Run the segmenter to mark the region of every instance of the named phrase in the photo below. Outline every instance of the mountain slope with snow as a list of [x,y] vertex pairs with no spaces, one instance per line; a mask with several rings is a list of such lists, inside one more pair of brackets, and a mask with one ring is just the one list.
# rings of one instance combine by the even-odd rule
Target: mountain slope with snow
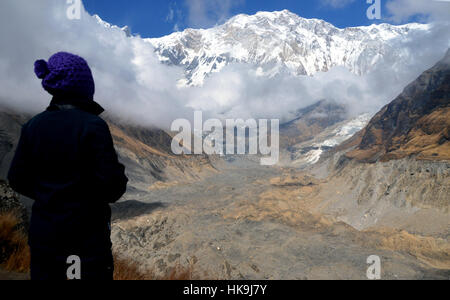
[[125,33],[127,37],[131,37],[132,35],[131,30],[128,26],[120,27],[111,24],[103,20],[97,15],[93,15],[93,17],[97,22],[99,24],[108,29],[120,30]]
[[366,126],[370,119],[370,114],[363,114],[355,118],[341,122],[333,126],[327,128],[311,140],[290,147],[292,163],[297,166],[305,166],[317,163],[325,152],[334,147],[349,139]]
[[325,72],[336,66],[342,66],[359,75],[365,74],[381,61],[388,64],[395,70],[397,64],[401,64],[410,59],[410,52],[399,45],[408,41],[414,36],[428,33],[430,25],[416,23],[398,26],[386,24],[340,29],[322,20],[314,19],[306,19],[285,10],[277,12],[260,12],[254,15],[237,15],[223,25],[208,29],[188,29],[161,38],[145,39],[154,46],[161,61],[170,65],[184,66],[186,73],[186,77],[183,83],[187,85],[201,85],[209,74],[219,71],[232,62],[240,62],[254,65],[260,75],[273,76],[283,71],[296,75],[313,75],[318,72]]

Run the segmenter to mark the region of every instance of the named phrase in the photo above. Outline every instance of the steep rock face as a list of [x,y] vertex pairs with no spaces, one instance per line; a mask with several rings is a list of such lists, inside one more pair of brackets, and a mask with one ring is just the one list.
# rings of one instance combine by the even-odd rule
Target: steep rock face
[[[160,182],[170,182],[194,180],[201,176],[203,171],[215,171],[210,162],[210,158],[206,156],[176,156],[171,153],[171,136],[163,130],[151,129],[133,125],[124,124],[114,121],[108,121],[119,158],[121,162],[125,164],[127,174],[130,178],[129,187],[125,198],[130,198],[142,196],[146,196],[151,185]],[[0,179],[5,180],[19,139],[22,125],[28,121],[30,116],[24,115],[4,109],[0,111]]]
[[311,171],[323,178],[328,177],[321,186],[319,192],[311,197],[315,211],[329,214],[359,229],[376,228],[388,226],[423,234],[447,238],[450,231],[449,211],[450,205],[450,177],[449,173],[450,147],[449,139],[450,117],[450,50],[442,60],[407,87],[401,95],[381,110],[369,123],[365,128],[353,137],[327,153]]
[[14,151],[20,137],[21,127],[26,121],[30,117],[25,115],[12,112],[6,109],[0,109],[0,179],[6,179],[7,173],[14,154]]
[[450,126],[450,49],[444,59],[429,70],[425,72],[415,81],[409,85],[399,97],[385,107],[370,121],[368,125],[353,142],[356,146],[355,150],[346,154],[347,157],[367,162],[383,161],[413,156],[420,159],[443,160],[450,160],[450,152],[449,134]]
[[334,102],[322,100],[297,112],[297,118],[287,123],[281,125],[280,129],[281,139],[280,143],[281,147],[289,147],[294,145],[311,139],[316,135],[323,131],[326,128],[334,125],[345,120],[347,116],[345,107]]
[[205,155],[195,156],[177,156],[172,153],[171,147],[172,137],[166,132],[162,130],[145,128],[140,126],[123,124],[109,121],[109,124],[116,148],[121,161],[126,165],[126,170],[130,180],[129,187],[125,199],[131,199],[147,197],[149,190],[158,186],[163,186],[196,180],[210,172],[216,172],[211,163],[211,158]]
[[429,25],[411,24],[396,26],[386,24],[340,29],[322,20],[302,18],[291,12],[286,10],[277,12],[260,12],[254,15],[237,15],[224,24],[207,30],[197,30],[189,29],[160,38],[146,40],[154,46],[161,61],[171,65],[183,66],[186,71],[186,77],[181,83],[188,85],[201,85],[209,74],[220,71],[225,66],[233,62],[239,62],[255,65],[259,73],[269,76],[273,76],[282,72],[286,72],[296,75],[313,75],[318,72],[326,71],[336,66],[342,66],[359,75],[366,73],[381,61],[388,63],[393,69],[409,59],[410,54],[399,47],[400,43],[407,40],[410,35],[427,34]]
[[363,114],[351,119],[342,121],[326,128],[309,140],[294,145],[289,148],[291,155],[293,165],[297,167],[305,167],[317,163],[322,157],[326,156],[329,151],[333,151],[334,147],[336,147],[353,136],[358,132],[365,127],[370,119],[370,114]]
[[346,107],[332,101],[322,100],[314,104],[298,111],[294,120],[281,125],[280,130],[280,144],[282,156],[281,163],[298,167],[304,167],[316,163],[322,156],[325,153],[349,138],[362,129],[368,122],[369,115],[365,114],[349,119]]

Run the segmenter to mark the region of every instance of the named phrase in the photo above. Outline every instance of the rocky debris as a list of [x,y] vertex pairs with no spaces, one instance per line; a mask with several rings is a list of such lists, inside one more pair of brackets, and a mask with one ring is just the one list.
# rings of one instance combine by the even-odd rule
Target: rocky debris
[[[322,183],[294,170],[262,167],[257,163],[237,157],[234,161],[222,166],[220,172],[187,185],[170,186],[150,191],[148,199],[139,199],[142,204],[161,203],[157,208],[142,214],[126,214],[135,216],[128,219],[118,219],[113,223],[112,238],[116,252],[139,261],[143,270],[150,269],[161,275],[178,265],[192,269],[195,277],[203,279],[366,279],[367,259],[370,255],[379,255],[383,262],[382,279],[449,279],[450,262],[447,257],[448,241],[436,237],[424,238],[411,234],[394,231],[359,231],[343,222],[309,210],[317,192]],[[136,204],[127,209],[139,209]]]
[[[402,229],[421,234],[443,237],[450,235],[450,219],[448,215],[450,211],[450,162],[417,160],[409,158],[399,160],[393,160],[371,164],[348,161],[342,163],[340,159],[330,162],[324,161],[314,167],[318,169],[324,168],[324,164],[333,165],[335,169],[330,171],[329,176],[319,187],[319,192],[311,198],[311,203],[314,203],[313,211],[331,215],[340,220],[345,222],[358,229],[379,228],[384,226]],[[342,158],[341,153],[335,156]]]
[[318,180],[306,174],[287,174],[280,177],[277,177],[270,180],[271,185],[275,186],[276,187],[298,187],[313,186],[318,184]]
[[14,154],[14,150],[20,136],[21,126],[25,123],[28,118],[29,117],[18,113],[14,113],[8,110],[2,109],[0,105],[0,179],[6,179],[7,173]]
[[26,209],[19,199],[19,195],[13,191],[5,181],[0,180],[0,213],[7,213],[11,212],[15,213],[19,216],[22,221],[21,227],[27,230],[29,225],[28,220],[28,214]]
[[450,210],[450,144],[449,140],[450,116],[450,49],[446,57],[408,86],[400,96],[380,111],[360,133],[327,153],[318,164],[309,169],[310,173],[329,178],[320,186],[320,192],[314,196],[314,211],[331,215],[359,229],[374,227],[389,226],[427,235],[445,237],[450,234],[450,223],[448,215]]

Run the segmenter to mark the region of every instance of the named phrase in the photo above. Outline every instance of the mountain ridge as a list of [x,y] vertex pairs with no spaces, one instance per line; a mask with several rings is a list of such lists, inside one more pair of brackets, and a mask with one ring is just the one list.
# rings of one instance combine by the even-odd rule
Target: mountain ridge
[[285,72],[295,75],[306,75],[311,76],[319,72],[325,72],[336,66],[343,66],[358,75],[365,74],[381,61],[387,61],[393,68],[407,60],[411,54],[398,48],[398,44],[406,41],[409,35],[425,33],[430,29],[430,25],[414,23],[398,26],[387,24],[353,27],[341,29],[325,21],[317,19],[306,19],[286,10],[275,12],[259,12],[254,15],[237,15],[222,25],[207,29],[188,29],[159,38],[144,39],[152,44],[161,62],[171,65],[183,66],[186,71],[186,78],[181,81],[182,85],[202,85],[206,77],[213,73],[218,72],[231,63],[240,62],[255,65],[258,74],[270,76]]
[[356,145],[355,149],[347,153],[346,157],[365,162],[387,161],[393,159],[399,159],[412,156],[427,160],[450,160],[450,48],[444,58],[433,67],[426,71],[404,89],[402,93],[393,101],[384,107],[372,119],[367,126],[351,141]]

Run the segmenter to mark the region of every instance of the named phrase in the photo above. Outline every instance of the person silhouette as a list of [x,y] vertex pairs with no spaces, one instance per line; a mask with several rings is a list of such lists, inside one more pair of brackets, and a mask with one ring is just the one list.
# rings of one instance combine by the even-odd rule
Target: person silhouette
[[29,243],[31,255],[31,280],[66,280],[68,267],[67,259],[74,256],[80,258],[81,280],[112,280],[114,268],[110,235],[111,210],[109,204],[118,201],[126,191],[128,179],[125,174],[125,168],[119,161],[107,123],[99,115],[105,110],[94,101],[95,85],[91,70],[84,58],[65,52],[59,52],[50,57],[49,61],[39,60],[35,62],[35,72],[45,90],[53,96],[50,106],[43,112],[33,118],[23,126],[20,139],[8,175],[9,184],[17,192],[34,200],[29,232]]

